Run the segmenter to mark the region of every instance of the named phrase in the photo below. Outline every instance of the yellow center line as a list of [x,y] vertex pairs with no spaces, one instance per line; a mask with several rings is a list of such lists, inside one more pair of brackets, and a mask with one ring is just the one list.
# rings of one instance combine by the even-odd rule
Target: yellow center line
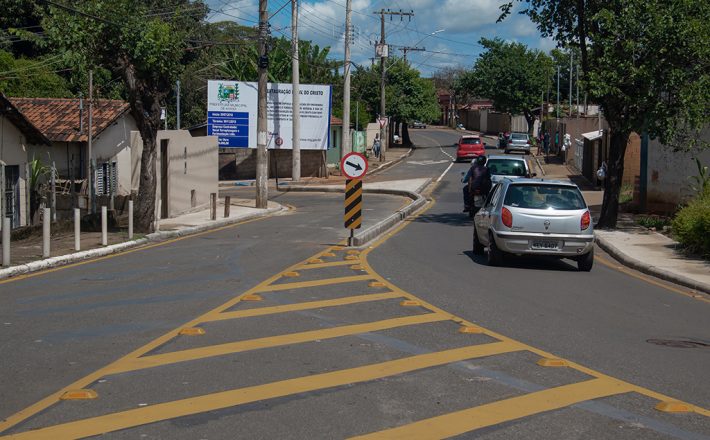
[[621,382],[604,379],[594,379],[586,381],[544,390],[491,403],[423,420],[398,427],[357,437],[353,439],[366,440],[386,439],[391,440],[442,439],[536,414],[562,408],[589,400],[630,392],[629,386]]
[[297,270],[305,270],[325,268],[332,267],[347,265],[353,264],[353,262],[349,260],[338,260],[340,261],[335,261],[322,263],[306,264],[298,267]]
[[346,283],[370,280],[372,279],[372,275],[353,275],[355,276],[350,276],[324,279],[298,282],[275,284],[264,285],[255,289],[252,293],[266,292],[270,292],[286,290],[312,287]]
[[106,374],[112,374],[121,373],[170,364],[201,359],[246,351],[321,340],[406,326],[448,320],[449,316],[436,313],[424,313],[426,314],[389,319],[367,323],[342,326],[254,339],[221,344],[184,350],[141,357],[126,361],[107,369]]
[[249,387],[236,389],[154,405],[66,423],[12,435],[3,438],[13,439],[52,440],[63,438],[82,438],[134,427],[150,423],[236,406],[253,402],[368,381],[475,358],[495,355],[521,350],[520,346],[506,342],[496,342],[407,357],[395,360],[348,369],[302,377]]
[[324,308],[374,301],[378,301],[387,299],[400,298],[403,296],[401,292],[385,292],[387,293],[369,294],[351,296],[329,300],[323,300],[282,305],[226,312],[214,315],[202,322],[208,322],[260,316],[290,312]]

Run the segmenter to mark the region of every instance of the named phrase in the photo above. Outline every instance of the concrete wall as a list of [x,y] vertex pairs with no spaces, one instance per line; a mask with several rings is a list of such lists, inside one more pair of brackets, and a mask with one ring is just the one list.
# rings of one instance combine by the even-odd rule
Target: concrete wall
[[[219,180],[248,180],[255,179],[256,173],[256,150],[243,148],[221,148],[219,152],[218,176]],[[269,150],[269,177],[276,177],[278,172],[278,178],[290,178],[292,169],[292,150]],[[301,177],[318,176],[323,175],[324,152],[320,150],[301,150]]]
[[[0,160],[4,162],[7,166],[14,165],[19,166],[18,199],[17,199],[19,211],[19,222],[14,226],[16,227],[29,225],[28,213],[29,209],[27,173],[28,151],[35,146],[27,143],[25,136],[8,120],[0,115]],[[1,203],[5,204],[4,194],[0,194],[3,199]],[[0,220],[0,230],[3,224]],[[2,185],[4,190],[4,181]]]
[[[710,166],[710,150],[696,150],[689,152],[675,152],[670,148],[662,144],[657,140],[649,140],[648,153],[647,205],[650,210],[664,210],[673,211],[680,204],[690,199],[693,195],[690,185],[693,181],[689,178],[698,174],[697,166],[694,159],[698,158],[704,166]],[[710,128],[706,128],[701,134],[701,139],[710,142]]]
[[34,157],[39,159],[45,166],[51,166],[54,161],[60,178],[67,179],[71,176],[70,168],[72,167],[72,160],[73,158],[74,176],[77,179],[84,177],[84,168],[82,143],[68,142],[52,142],[52,146],[43,145],[30,147],[28,157],[30,160]]

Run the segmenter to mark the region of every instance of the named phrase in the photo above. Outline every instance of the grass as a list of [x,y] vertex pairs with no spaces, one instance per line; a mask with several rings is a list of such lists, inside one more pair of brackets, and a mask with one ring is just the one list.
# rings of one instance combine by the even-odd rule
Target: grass
[[654,228],[660,230],[665,226],[669,226],[671,223],[671,218],[661,216],[653,215],[647,216],[640,216],[635,219],[638,224],[647,228]]
[[633,201],[633,192],[634,188],[632,184],[624,184],[621,188],[619,196],[619,204],[624,204],[629,203]]

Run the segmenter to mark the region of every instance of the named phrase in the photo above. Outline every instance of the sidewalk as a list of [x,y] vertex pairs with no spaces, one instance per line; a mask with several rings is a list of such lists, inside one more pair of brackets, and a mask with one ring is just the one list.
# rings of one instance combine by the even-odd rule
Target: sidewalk
[[[101,245],[101,232],[81,232],[81,250],[77,252],[74,248],[73,224],[64,222],[52,226],[53,230],[50,242],[50,258],[42,259],[42,231],[40,226],[27,237],[11,241],[11,266],[0,268],[0,279],[12,276],[118,252],[128,248],[142,245],[152,241],[157,241],[190,234],[268,215],[285,209],[279,204],[270,201],[267,209],[255,209],[254,199],[238,199],[232,198],[230,202],[230,217],[224,218],[224,200],[218,199],[217,220],[210,220],[210,211],[208,207],[172,218],[162,219],[158,221],[158,231],[147,235],[135,233],[133,239],[129,241],[126,227],[107,232],[108,246]],[[3,254],[0,248],[0,259]]]
[[[636,223],[633,215],[620,213],[616,230],[595,230],[596,243],[605,251],[624,265],[656,277],[685,286],[699,292],[710,294],[710,262],[689,256],[682,252],[680,244],[669,237],[641,226]],[[536,156],[537,161],[544,171],[546,179],[570,180],[578,184],[594,218],[598,217],[603,198],[603,191],[593,189],[585,179],[555,158],[546,162],[542,156]]]

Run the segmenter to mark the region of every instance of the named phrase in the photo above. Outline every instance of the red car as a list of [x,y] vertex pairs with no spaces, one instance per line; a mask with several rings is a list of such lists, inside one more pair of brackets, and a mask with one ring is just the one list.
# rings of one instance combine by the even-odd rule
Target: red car
[[462,136],[457,143],[456,161],[469,160],[481,155],[485,155],[485,145],[479,136]]

